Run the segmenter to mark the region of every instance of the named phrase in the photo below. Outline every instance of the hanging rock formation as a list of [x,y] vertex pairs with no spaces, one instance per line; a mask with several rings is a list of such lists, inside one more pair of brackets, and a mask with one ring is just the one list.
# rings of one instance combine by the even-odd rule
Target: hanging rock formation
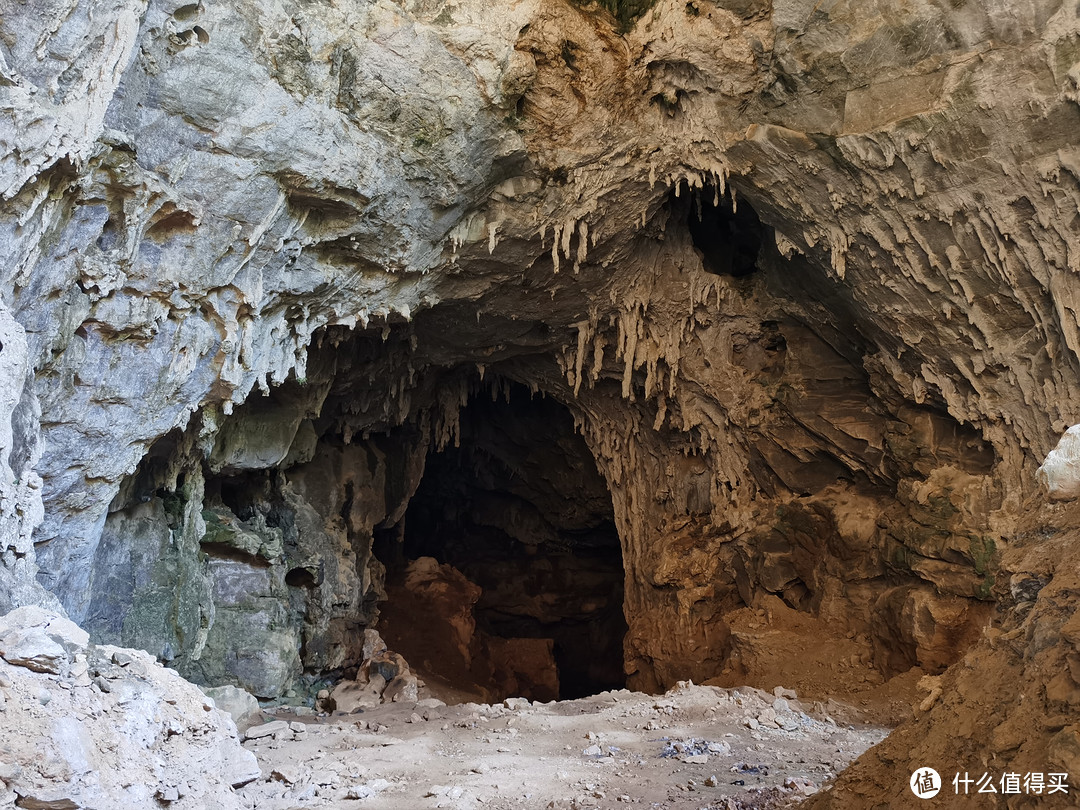
[[[140,647],[201,684],[234,683],[263,698],[362,662],[363,635],[386,595],[375,535],[407,531],[403,521],[431,453],[461,440],[460,412],[474,398],[522,386],[567,408],[608,489],[624,567],[625,665],[629,685],[650,691],[731,671],[729,613],[772,595],[865,642],[883,678],[915,666],[937,674],[979,643],[968,664],[1038,653],[1032,634],[1049,612],[1039,588],[1017,585],[1005,561],[1064,524],[1066,512],[1043,512],[1044,527],[1020,529],[1042,497],[1035,471],[1069,426],[1080,423],[1080,147],[1080,21],[1071,2],[917,2],[895,7],[805,0],[676,0],[586,7],[564,2],[304,3],[61,0],[13,5],[0,21],[0,525],[0,607],[58,603],[99,642]],[[979,638],[1024,603],[1028,641],[1001,646]],[[1033,693],[1075,713],[1077,688],[1028,669]],[[518,506],[514,539],[567,526]],[[1015,731],[1041,740],[1068,730],[1052,724]],[[1054,583],[1051,570],[1024,582]]]

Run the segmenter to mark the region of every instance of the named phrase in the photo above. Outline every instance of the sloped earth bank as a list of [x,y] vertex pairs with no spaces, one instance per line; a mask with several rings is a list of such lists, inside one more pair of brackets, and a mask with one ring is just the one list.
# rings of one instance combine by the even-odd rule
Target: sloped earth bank
[[298,717],[283,708],[271,723],[248,729],[253,736],[277,728],[277,734],[249,739],[244,745],[258,757],[265,778],[241,788],[240,795],[249,807],[270,810],[302,808],[342,808],[496,810],[547,808],[737,808],[743,810],[781,807],[812,794],[889,730],[879,725],[846,725],[796,700],[747,687],[733,690],[682,684],[660,697],[620,690],[577,700],[540,704],[512,698],[499,705],[467,703],[449,707],[430,700],[417,705],[388,704],[348,716]]
[[86,633],[68,620],[30,605],[0,617],[0,808],[16,807],[37,810],[109,810],[171,807],[175,810],[238,810],[242,806],[232,788],[259,778],[260,772],[254,756],[241,748],[233,720],[200,691],[142,651],[90,644]]
[[[1080,589],[1080,504],[1051,504],[1028,502],[1027,515],[1010,551],[1003,557],[1001,570],[1009,592],[1000,594],[995,620],[963,659],[940,676],[918,708],[913,721],[902,725],[840,776],[830,795],[815,797],[809,808],[877,808],[932,806],[931,801],[915,801],[902,777],[921,767],[932,767],[944,776],[946,784],[936,801],[947,807],[1070,808],[1080,807],[1080,612],[1075,605]],[[987,772],[999,781],[1007,773],[1052,773],[1068,774],[1068,794],[1030,793],[1021,785],[1021,793],[1009,795],[955,795],[951,780],[958,772],[977,779]]]

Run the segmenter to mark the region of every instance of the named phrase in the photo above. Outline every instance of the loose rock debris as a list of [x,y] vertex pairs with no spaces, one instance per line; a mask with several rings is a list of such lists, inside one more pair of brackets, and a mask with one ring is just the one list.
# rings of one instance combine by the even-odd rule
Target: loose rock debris
[[423,705],[397,702],[371,706],[358,713],[297,717],[288,706],[264,714],[268,722],[248,728],[243,746],[255,754],[266,776],[239,789],[246,806],[263,810],[298,810],[302,808],[378,808],[382,810],[445,808],[452,810],[573,810],[634,807],[682,810],[760,810],[792,806],[826,786],[849,762],[889,733],[886,727],[841,725],[803,705],[789,689],[773,695],[750,687],[726,689],[684,683],[660,697],[625,691],[607,692],[585,699],[540,704],[515,697],[495,706],[472,703],[449,706],[430,698]]

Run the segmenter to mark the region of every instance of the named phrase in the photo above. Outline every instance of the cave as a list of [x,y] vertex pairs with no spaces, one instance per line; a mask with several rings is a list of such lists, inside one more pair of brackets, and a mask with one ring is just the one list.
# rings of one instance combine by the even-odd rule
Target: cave
[[[94,724],[95,787],[71,771],[53,738],[11,747],[18,767],[0,773],[0,806],[126,806],[225,807],[302,803],[312,779],[271,759],[279,749],[239,737],[195,688],[374,744],[387,717],[404,737],[483,735],[515,757],[533,722],[630,701],[649,734],[699,709],[756,711],[732,727],[732,763],[747,765],[798,722],[829,739],[866,719],[882,733],[813,775],[794,758],[717,788],[814,789],[813,808],[901,806],[915,769],[1080,773],[1080,541],[1080,245],[1080,16],[1062,2],[868,4],[762,0],[412,4],[196,3],[12,3],[1,17],[0,300],[0,623],[0,671],[8,739]],[[128,691],[168,682],[175,695],[142,713],[125,755],[133,764],[201,738],[269,766],[244,789],[206,768],[212,797],[194,779],[146,770],[119,786],[108,721]],[[536,807],[568,798],[549,791],[591,782],[579,768],[619,758],[612,725],[543,755],[556,768],[534,794]],[[723,806],[666,773],[663,796]],[[426,775],[392,781],[395,792],[441,787]],[[16,652],[54,631],[59,639],[22,658]],[[642,769],[670,758],[641,747]],[[493,806],[515,804],[473,784]],[[446,797],[409,794],[402,807]]]
[[[458,442],[428,456],[424,473],[401,524],[377,533],[374,552],[387,567],[388,598],[379,621],[388,643],[409,658],[439,660],[410,639],[409,632],[426,621],[422,611],[408,616],[394,600],[410,598],[402,586],[408,562],[427,556],[454,567],[482,590],[473,610],[480,635],[472,667],[483,679],[513,683],[517,691],[495,690],[498,699],[519,694],[541,700],[581,697],[624,686],[622,643],[626,630],[622,607],[623,570],[620,545],[607,488],[569,412],[552,398],[535,395],[519,383],[475,396],[462,412]],[[553,669],[545,679],[524,671],[516,674],[496,672],[490,650],[511,639],[550,639]],[[525,666],[533,656],[521,655]]]

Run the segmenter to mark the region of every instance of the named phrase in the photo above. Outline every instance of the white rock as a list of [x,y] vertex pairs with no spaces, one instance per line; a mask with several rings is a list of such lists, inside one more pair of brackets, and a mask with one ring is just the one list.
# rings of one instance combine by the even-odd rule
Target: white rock
[[228,713],[238,725],[247,721],[259,712],[259,705],[255,697],[244,690],[231,685],[224,686],[203,688],[203,692],[209,697],[213,699],[216,707]]
[[[67,619],[36,608],[19,608],[0,619],[0,647],[8,660],[24,662],[24,666],[2,665],[5,696],[2,731],[4,754],[0,770],[0,807],[10,806],[13,793],[20,808],[160,807],[166,804],[181,808],[213,807],[222,810],[241,810],[234,788],[258,778],[261,772],[254,755],[240,747],[232,718],[212,706],[212,702],[196,687],[165,667],[147,665],[152,659],[144,652],[89,644],[87,635]],[[75,688],[80,682],[89,681],[89,671],[103,671],[96,679],[105,689]],[[42,762],[67,764],[61,767],[40,768]],[[33,674],[30,667],[52,674]],[[59,667],[64,681],[55,675]]]
[[10,664],[27,668],[37,672],[59,674],[68,660],[67,653],[63,647],[55,642],[40,628],[29,628],[12,630],[0,639],[0,655]]
[[222,753],[225,762],[224,775],[226,782],[233,787],[239,787],[253,781],[261,776],[261,770],[256,757],[251,751],[229,745],[221,745]]
[[273,735],[290,731],[288,722],[282,720],[277,720],[251,727],[244,734],[244,738],[248,740],[258,739]]
[[74,655],[85,650],[89,642],[89,635],[71,621],[55,613],[36,606],[26,606],[17,608],[0,618],[0,654],[9,663],[36,671],[57,674],[69,663]]
[[348,789],[346,798],[356,800],[369,798],[388,788],[390,783],[385,779],[380,778],[372,780],[360,785],[356,785]]
[[1056,447],[1050,452],[1037,472],[1037,478],[1040,484],[1047,492],[1049,499],[1057,501],[1070,501],[1080,498],[1080,425],[1074,425],[1063,434]]

